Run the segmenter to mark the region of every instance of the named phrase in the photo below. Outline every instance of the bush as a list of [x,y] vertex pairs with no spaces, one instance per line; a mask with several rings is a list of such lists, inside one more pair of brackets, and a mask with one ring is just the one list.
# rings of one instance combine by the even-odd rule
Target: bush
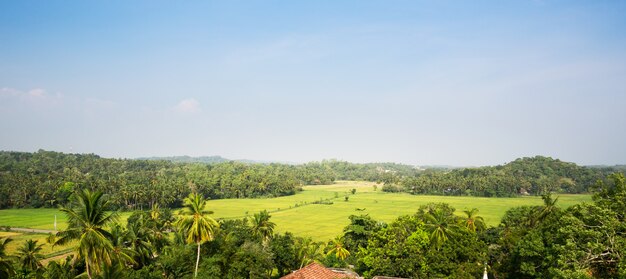
[[385,184],[382,189],[384,193],[385,192],[391,192],[393,193],[402,192],[403,190],[401,186],[394,184]]

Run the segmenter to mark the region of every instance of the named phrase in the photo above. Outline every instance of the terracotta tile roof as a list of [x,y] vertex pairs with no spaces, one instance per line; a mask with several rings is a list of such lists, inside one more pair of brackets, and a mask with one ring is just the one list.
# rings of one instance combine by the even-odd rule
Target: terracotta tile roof
[[279,279],[333,279],[354,278],[358,278],[347,274],[335,272],[327,268],[320,264],[316,263],[311,263],[305,267],[296,271],[295,271],[290,274],[282,277]]

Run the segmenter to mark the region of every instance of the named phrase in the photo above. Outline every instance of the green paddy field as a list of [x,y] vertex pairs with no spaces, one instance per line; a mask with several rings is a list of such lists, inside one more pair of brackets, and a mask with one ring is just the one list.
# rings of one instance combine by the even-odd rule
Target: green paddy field
[[[367,214],[380,221],[389,222],[401,215],[414,213],[419,206],[431,202],[445,202],[456,208],[459,213],[466,209],[478,208],[488,225],[497,226],[505,211],[513,207],[525,205],[542,205],[541,197],[493,198],[444,196],[417,196],[404,193],[386,193],[381,191],[381,184],[374,189],[375,184],[370,182],[340,181],[332,185],[312,186],[305,186],[302,192],[292,196],[273,198],[208,200],[207,208],[214,211],[213,217],[217,219],[243,218],[265,209],[271,212],[272,221],[276,223],[276,231],[281,232],[289,231],[300,236],[308,236],[319,241],[325,241],[341,234],[343,227],[349,223],[348,215],[357,214]],[[54,219],[56,214],[58,230],[66,227],[65,216],[57,209],[9,209],[0,211],[0,226],[54,230]],[[579,203],[591,201],[591,195],[555,195],[559,197],[557,205],[563,208]],[[43,240],[44,234],[26,234],[15,238],[14,245],[22,238],[30,236]],[[119,221],[123,222],[131,213],[123,212]],[[321,199],[327,204],[313,204]],[[356,194],[351,194],[350,189],[356,189]],[[344,201],[347,195],[349,201]]]
[[[214,212],[213,218],[243,218],[265,209],[271,212],[272,219],[277,225],[276,229],[281,232],[290,231],[298,235],[309,236],[319,240],[332,238],[340,233],[342,229],[348,222],[348,216],[355,214],[368,214],[378,220],[388,222],[401,215],[414,213],[419,206],[431,202],[443,202],[448,203],[460,211],[477,207],[489,226],[497,226],[505,211],[513,207],[525,205],[542,205],[541,197],[492,198],[447,196],[426,196],[401,193],[384,193],[379,188],[374,191],[374,183],[368,182],[340,181],[333,185],[305,186],[302,192],[292,196],[273,198],[209,200],[206,207]],[[9,209],[0,211],[0,226],[18,227],[54,230],[54,219],[56,214],[58,230],[65,228],[65,216],[57,209]],[[557,195],[559,199],[557,205],[564,208],[579,203],[591,201],[591,195]],[[123,212],[120,220],[124,221],[131,213]],[[333,204],[313,204],[321,200],[329,201]],[[356,189],[356,194],[351,194],[350,189]],[[344,201],[348,195],[348,202]]]

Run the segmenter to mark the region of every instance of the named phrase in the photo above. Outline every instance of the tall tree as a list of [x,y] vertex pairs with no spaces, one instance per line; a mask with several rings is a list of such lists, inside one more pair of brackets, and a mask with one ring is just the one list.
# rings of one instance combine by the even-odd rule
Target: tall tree
[[11,259],[6,253],[5,251],[8,243],[9,243],[14,240],[10,238],[0,238],[0,278],[9,278],[14,272]]
[[255,236],[261,239],[264,244],[266,244],[272,236],[275,225],[276,224],[270,221],[271,215],[265,210],[261,211],[261,212],[254,214],[254,218],[252,220],[252,226],[253,232]]
[[300,268],[314,261],[322,258],[323,254],[323,244],[319,242],[315,242],[310,238],[298,238],[298,240],[296,243],[296,249],[297,257],[300,263]]
[[464,215],[460,220],[462,221],[464,227],[469,231],[474,232],[478,231],[482,231],[486,229],[486,225],[484,221],[483,217],[478,215],[479,210],[476,208],[471,209],[473,210],[465,210],[463,211]]
[[108,199],[104,197],[103,192],[92,192],[88,190],[84,190],[75,193],[70,206],[59,209],[67,215],[68,223],[67,229],[56,234],[58,238],[55,245],[63,245],[75,240],[79,241],[78,242],[75,249],[80,259],[85,260],[86,271],[88,278],[92,279],[92,274],[100,271],[102,264],[107,264],[111,266],[113,246],[111,242],[111,234],[103,228],[114,222],[118,216],[117,212],[109,211],[110,207],[110,203]]
[[367,246],[369,237],[380,227],[376,220],[367,215],[349,215],[350,224],[343,229],[344,234],[342,238],[343,240],[344,247],[350,251],[354,252],[358,252],[360,248],[366,248]]
[[430,238],[431,244],[438,248],[440,248],[444,242],[457,233],[459,228],[458,221],[458,217],[454,215],[454,209],[445,204],[435,204],[431,203],[421,208],[417,215],[424,221],[425,228],[430,234]]
[[40,254],[43,244],[38,245],[36,240],[30,239],[24,242],[22,246],[17,249],[16,255],[22,268],[30,270],[35,271],[41,267],[42,267],[41,261],[44,255]]
[[207,216],[213,212],[205,209],[206,201],[202,196],[196,193],[191,193],[188,197],[184,199],[184,206],[180,213],[180,218],[177,222],[177,225],[180,230],[186,234],[186,242],[189,244],[197,244],[197,256],[194,275],[195,278],[197,274],[200,256],[200,247],[204,242],[213,240],[215,229],[219,227],[219,225],[214,219],[209,216]]
[[343,244],[339,236],[331,241],[330,249],[327,253],[327,255],[333,254],[334,253],[336,257],[342,260],[344,260],[351,254],[348,250],[343,247]]
[[56,278],[61,279],[70,278],[74,278],[79,274],[75,266],[74,267],[73,255],[69,255],[64,260],[56,261],[50,261],[46,268],[46,270],[44,274],[44,278]]

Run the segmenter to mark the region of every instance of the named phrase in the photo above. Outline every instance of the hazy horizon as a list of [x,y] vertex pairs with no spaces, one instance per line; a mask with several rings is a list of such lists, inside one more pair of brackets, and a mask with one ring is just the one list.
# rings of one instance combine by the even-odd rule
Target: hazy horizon
[[0,8],[0,150],[27,151],[46,150],[77,153],[91,153],[110,158],[129,158],[163,156],[222,156],[226,158],[300,163],[332,158],[356,163],[389,162],[417,165],[483,166],[503,164],[521,157],[546,156],[581,165],[611,165],[626,164],[626,2],[606,1],[393,1],[260,1],[238,2],[190,1],[116,1],[96,2],[56,1],[3,1]]
[[268,160],[256,158],[229,158],[218,154],[214,155],[201,155],[195,156],[185,155],[143,156],[135,157],[105,156],[91,152],[75,152],[71,151],[65,152],[53,150],[37,149],[39,150],[0,150],[0,151],[11,152],[23,152],[34,153],[40,150],[56,152],[61,152],[65,154],[94,154],[102,158],[117,159],[143,160],[164,159],[169,159],[177,157],[187,157],[192,159],[196,159],[214,157],[218,157],[225,160],[232,161],[239,161],[264,164],[269,163],[290,164],[294,165],[333,160],[344,161],[351,163],[361,163],[365,164],[372,163],[394,163],[419,167],[439,167],[462,168],[468,168],[490,166],[504,165],[517,159],[528,158],[539,156],[548,157],[559,160],[563,162],[567,162],[574,163],[580,166],[608,166],[606,167],[622,166],[626,165],[625,163],[609,164],[593,164],[587,165],[569,161],[554,157],[538,154],[530,156],[526,156],[515,158],[511,158],[510,160],[498,163],[478,165],[464,165],[440,164],[414,164],[402,162],[388,161],[370,161],[356,162],[335,158],[323,158],[319,160],[307,161],[290,161]]

